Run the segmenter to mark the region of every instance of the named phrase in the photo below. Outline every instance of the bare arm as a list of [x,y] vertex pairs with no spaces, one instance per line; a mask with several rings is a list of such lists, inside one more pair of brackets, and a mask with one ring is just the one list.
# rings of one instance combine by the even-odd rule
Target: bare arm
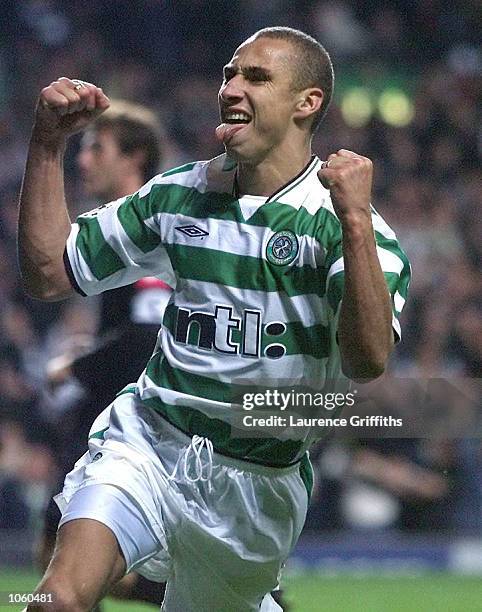
[[319,171],[320,180],[330,189],[333,203],[342,227],[342,245],[345,275],[344,290],[338,328],[338,335],[343,371],[348,377],[362,381],[376,378],[382,374],[393,347],[392,314],[390,294],[378,259],[370,209],[372,174],[372,164],[368,159],[346,150],[341,150],[336,154],[328,156],[329,166]]
[[25,290],[33,297],[44,300],[59,300],[71,295],[73,290],[63,265],[63,255],[71,224],[65,200],[63,170],[63,159],[67,138],[85,127],[110,105],[108,100],[99,87],[86,83],[76,89],[76,82],[65,78],[61,78],[42,90],[37,106],[19,204],[18,239],[18,251],[20,270]]

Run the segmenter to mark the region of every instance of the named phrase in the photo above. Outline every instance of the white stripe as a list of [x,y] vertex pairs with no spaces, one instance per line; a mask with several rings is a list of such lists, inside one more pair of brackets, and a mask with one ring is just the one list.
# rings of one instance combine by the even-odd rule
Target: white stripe
[[[76,245],[77,236],[79,232],[79,224],[73,223],[67,243],[67,253],[75,280],[84,293],[88,295],[96,295],[106,290],[130,284],[145,276],[152,275],[161,279],[172,287],[176,285],[176,278],[172,268],[168,254],[164,247],[160,245],[148,253],[144,254],[128,239],[119,223],[118,230],[124,234],[123,238],[131,249],[130,254],[125,247],[127,245],[119,245],[119,232],[115,238],[108,235],[109,244],[116,252],[127,267],[101,280],[96,279],[87,263]],[[108,216],[103,214],[103,221],[101,225],[101,229],[105,239],[108,231],[112,230],[107,222]]]
[[118,218],[118,210],[122,204],[126,201],[126,198],[121,198],[117,200],[109,203],[105,206],[83,214],[81,217],[96,219],[99,224],[104,239],[120,258],[125,266],[129,266],[138,261],[145,255],[130,239],[124,230]]
[[377,246],[377,252],[378,256],[383,272],[400,274],[404,266],[404,262],[397,255],[386,249]]
[[[162,349],[167,360],[172,367],[187,371],[193,374],[208,377],[210,372],[216,372],[215,380],[231,384],[240,384],[243,380],[263,384],[267,379],[276,380],[283,379],[297,381],[299,385],[309,380],[323,384],[326,358],[319,360],[307,355],[286,355],[280,359],[260,358],[243,358],[239,355],[222,354],[211,350],[206,350],[192,345],[176,343],[168,329],[163,326],[162,331]],[[277,337],[272,337],[274,343]]]
[[383,219],[382,217],[372,212],[371,218],[373,227],[375,231],[377,231],[381,234],[387,239],[396,240],[396,235],[394,231],[390,227]]
[[[273,199],[270,198],[270,201],[279,201],[288,192],[298,192],[298,188],[304,188],[304,184],[306,180],[309,175],[319,163],[319,159],[315,157],[309,164],[308,166],[302,174],[302,175],[290,181],[290,183],[283,188],[279,193],[275,195]],[[299,201],[299,196],[292,197],[290,194],[290,199]]]
[[406,301],[397,290],[394,296],[394,302],[395,310],[400,313],[402,310]]
[[333,276],[344,270],[344,262],[343,258],[340,258],[333,263],[329,270],[327,277],[327,285],[332,276]]
[[82,291],[87,295],[96,295],[106,290],[129,284],[146,275],[137,268],[119,271],[100,281],[96,279],[81,252],[76,246],[76,241],[79,230],[79,224],[73,223],[67,243],[67,253],[72,271],[76,281]]
[[302,207],[310,214],[314,216],[322,208],[326,209],[336,217],[330,197],[330,192],[321,184],[316,173],[321,165],[321,161],[318,160],[318,168],[307,177],[303,183],[303,186],[306,192],[306,197],[301,197],[302,201]]
[[208,162],[199,162],[194,165],[192,169],[184,172],[178,172],[165,177],[161,174],[154,177],[147,183],[139,189],[138,194],[140,198],[147,196],[150,192],[153,186],[160,184],[167,184],[189,187],[197,189],[201,193],[205,191],[206,185],[206,174],[208,166]]
[[401,334],[401,327],[399,322],[397,318],[393,315],[392,316],[392,326],[395,331],[397,335],[396,342],[400,341],[402,335]]
[[[404,262],[395,254],[378,246],[376,248],[379,261],[383,272],[400,274],[404,266]],[[327,276],[327,281],[336,274],[344,270],[344,262],[343,258],[339,258],[331,266]]]
[[117,204],[109,209],[109,214],[101,214],[96,217],[99,224],[104,239],[115,252],[126,266],[132,265],[141,258],[144,254],[130,239],[119,220],[117,214],[118,209],[123,202],[119,201]]
[[242,318],[244,309],[261,310],[263,322],[280,321],[287,323],[293,321],[300,321],[306,327],[318,324],[328,325],[328,319],[329,311],[326,306],[326,299],[314,294],[297,295],[290,297],[278,292],[268,292],[257,290],[234,288],[196,280],[191,280],[182,284],[182,288],[175,296],[175,303],[178,307],[187,308],[193,311],[204,311],[206,307],[205,295],[209,295],[210,307],[214,314],[214,304],[232,304],[234,308],[234,316]]
[[95,294],[95,292],[89,292],[89,282],[96,282],[96,281],[89,267],[83,258],[80,251],[76,247],[77,238],[80,228],[76,222],[71,225],[71,230],[66,245],[67,253],[71,269],[78,286],[88,295]]
[[209,416],[220,418],[220,413],[231,411],[234,404],[216,401],[191,395],[187,393],[180,393],[176,391],[160,387],[155,384],[145,372],[139,382],[139,390],[141,399],[160,398],[164,403],[178,407],[183,406],[200,410]]
[[[134,271],[122,273],[123,280],[121,284],[127,284],[142,277],[150,274],[159,277],[171,286],[175,284],[175,277],[168,254],[163,245],[159,244],[156,248],[146,253],[137,247],[127,234],[118,218],[118,209],[126,199],[122,198],[96,216],[104,239],[117,254],[126,268],[135,267]],[[110,280],[105,279],[109,284],[109,288],[113,287]],[[143,267],[141,272],[138,268]],[[119,278],[116,273],[115,278]]]
[[[321,207],[327,210],[338,220],[331,198],[330,191],[324,188],[318,179],[317,172],[315,172],[308,177],[304,184],[309,188],[309,198],[303,202],[303,206],[310,214],[315,215]],[[375,210],[372,205],[371,216],[373,228],[381,234],[387,239],[396,240],[396,234],[380,215],[376,214]],[[316,171],[320,169],[321,165],[320,161]]]
[[[147,226],[161,235],[163,244],[176,244],[210,249],[241,256],[248,256],[267,260],[266,249],[269,240],[275,233],[270,227],[243,224],[235,221],[210,218],[197,218],[186,215],[162,212],[156,214],[145,220]],[[316,268],[323,264],[325,257],[325,249],[310,235],[297,236],[299,249],[294,265],[299,266],[307,265]],[[194,225],[207,232],[208,236],[193,237],[185,234],[179,228],[190,225]]]

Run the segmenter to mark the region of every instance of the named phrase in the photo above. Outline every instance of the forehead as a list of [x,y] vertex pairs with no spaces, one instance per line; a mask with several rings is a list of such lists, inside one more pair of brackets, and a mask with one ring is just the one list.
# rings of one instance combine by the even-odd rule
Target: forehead
[[87,130],[82,137],[81,142],[82,148],[90,148],[94,147],[97,149],[103,148],[111,146],[117,146],[117,141],[114,134],[111,129],[103,128],[101,129],[97,129]]
[[293,54],[293,47],[289,41],[264,37],[260,37],[255,39],[250,38],[236,49],[230,63],[240,67],[254,66],[265,68],[274,73],[279,72],[288,71],[292,62]]

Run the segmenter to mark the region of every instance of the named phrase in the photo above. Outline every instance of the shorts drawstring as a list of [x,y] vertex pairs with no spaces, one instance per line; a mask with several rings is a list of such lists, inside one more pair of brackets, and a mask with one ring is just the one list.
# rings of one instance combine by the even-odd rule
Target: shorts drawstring
[[[189,482],[194,483],[199,481],[208,483],[208,488],[211,489],[211,480],[213,469],[213,446],[211,441],[205,437],[194,435],[189,446],[185,448],[183,453],[179,457],[172,473],[169,477],[169,481],[175,479],[181,460],[183,463],[183,474],[185,479]],[[206,447],[207,457],[206,475],[204,475],[204,466],[202,460],[202,449]],[[194,455],[194,477],[189,476],[189,470],[191,466],[190,460],[192,452]]]

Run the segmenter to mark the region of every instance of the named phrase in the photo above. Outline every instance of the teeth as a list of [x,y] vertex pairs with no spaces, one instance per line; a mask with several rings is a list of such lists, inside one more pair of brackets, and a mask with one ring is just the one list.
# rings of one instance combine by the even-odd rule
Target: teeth
[[250,116],[244,113],[229,113],[227,114],[226,115],[226,120],[228,121],[239,120],[246,121],[250,121]]

